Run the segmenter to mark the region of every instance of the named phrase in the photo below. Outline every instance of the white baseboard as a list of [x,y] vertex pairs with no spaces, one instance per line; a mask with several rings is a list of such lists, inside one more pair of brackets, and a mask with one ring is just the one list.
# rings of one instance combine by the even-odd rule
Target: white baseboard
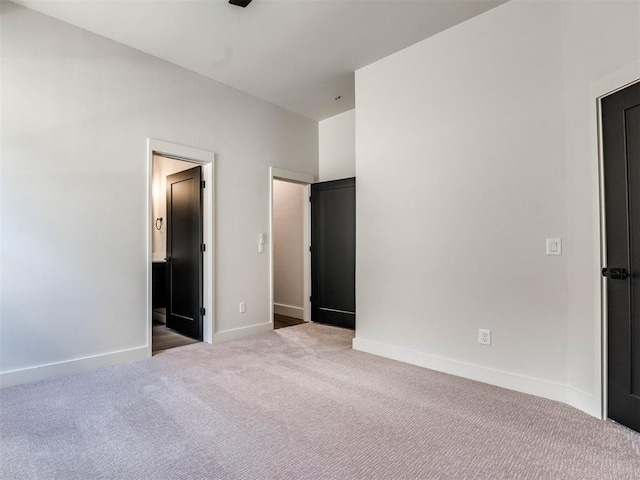
[[298,319],[304,320],[304,308],[302,307],[293,306],[284,304],[274,303],[274,313],[277,314],[292,317]]
[[66,361],[48,364],[39,366],[0,373],[0,388],[42,380],[63,375],[73,374],[108,366],[141,360],[150,357],[150,351],[148,346],[144,346],[131,349]]
[[521,392],[554,400],[569,404],[589,414],[600,418],[601,414],[593,409],[593,398],[589,399],[588,395],[565,385],[536,378],[450,359],[361,338],[353,338],[353,349],[422,367]]
[[604,419],[601,405],[596,397],[576,389],[573,387],[568,385],[566,388],[566,403],[580,410],[597,418]]
[[225,330],[214,333],[213,344],[217,343],[236,340],[263,333],[273,331],[273,323],[268,322],[266,323],[259,324],[233,329]]

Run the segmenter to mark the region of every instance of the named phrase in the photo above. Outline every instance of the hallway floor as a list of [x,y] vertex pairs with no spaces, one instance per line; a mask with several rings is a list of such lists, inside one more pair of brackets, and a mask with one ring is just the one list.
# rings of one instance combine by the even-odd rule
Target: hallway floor
[[185,336],[166,327],[164,323],[153,319],[152,332],[152,353],[155,354],[164,350],[179,347],[200,342],[198,340]]
[[307,323],[303,321],[303,320],[287,316],[276,314],[274,314],[274,329],[276,329],[297,325]]

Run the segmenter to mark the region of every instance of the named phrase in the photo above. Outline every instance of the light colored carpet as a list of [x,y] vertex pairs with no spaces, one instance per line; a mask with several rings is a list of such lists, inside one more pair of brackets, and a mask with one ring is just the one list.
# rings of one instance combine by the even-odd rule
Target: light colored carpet
[[317,479],[640,479],[640,435],[606,422],[600,421],[562,404],[388,360],[351,350],[351,331],[313,324],[286,328],[246,340],[217,345],[198,344],[164,352],[146,361],[0,390],[0,479]]

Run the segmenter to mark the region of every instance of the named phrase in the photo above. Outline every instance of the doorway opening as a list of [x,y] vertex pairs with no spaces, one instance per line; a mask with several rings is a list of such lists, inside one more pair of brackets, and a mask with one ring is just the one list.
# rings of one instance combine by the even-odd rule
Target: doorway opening
[[213,153],[156,140],[149,139],[149,246],[150,273],[148,285],[149,313],[148,346],[150,355],[169,349],[203,341],[211,343],[213,334],[213,186]]
[[[175,226],[176,221],[169,219],[172,205],[176,203],[173,199],[175,188],[185,184],[184,172],[191,173],[193,169],[198,169],[197,176],[188,175],[188,179],[200,183],[200,167],[191,162],[154,154],[152,170],[152,215],[153,221],[152,250],[152,353],[155,354],[164,350],[199,342],[201,338],[201,320],[197,311],[182,322],[171,312],[170,301],[173,291],[177,286],[172,279],[171,251],[169,230],[174,231],[176,237],[183,237],[194,225],[180,225],[184,231]],[[196,280],[192,281],[189,277],[194,275],[182,275],[181,282],[187,290],[184,294],[196,301],[199,310],[201,291],[199,278],[201,274],[200,242],[199,237],[193,245],[188,245],[190,238],[184,238],[182,254],[194,258]],[[196,229],[201,229],[200,198],[197,194]],[[179,199],[182,203],[191,202],[190,198]],[[185,210],[185,206],[177,205],[179,212]],[[184,224],[184,220],[178,222]]]
[[297,325],[304,323],[304,265],[305,255],[304,228],[304,212],[307,207],[308,199],[307,187],[301,184],[277,179],[273,179],[273,232],[272,243],[274,263],[274,301],[273,305],[274,311],[273,323],[275,329]]
[[[271,167],[270,175],[270,235],[272,245],[270,251],[270,315],[275,329],[306,322],[315,322],[355,330],[355,177],[315,183],[313,176]],[[299,298],[300,282],[303,290],[302,307],[284,302]],[[293,221],[291,217],[298,218],[302,217],[302,245],[299,241],[299,221]],[[297,279],[297,286],[279,284],[293,277]],[[287,262],[287,253],[295,256],[298,267]],[[302,248],[302,281],[300,281],[299,253]],[[296,209],[303,204],[301,213]],[[299,212],[292,214],[291,209]]]
[[270,290],[271,320],[275,329],[302,324],[310,321],[310,278],[311,274],[310,261],[310,222],[309,187],[314,181],[314,176],[271,167],[270,194],[271,199],[270,218],[270,231],[271,245],[270,256],[271,274]]

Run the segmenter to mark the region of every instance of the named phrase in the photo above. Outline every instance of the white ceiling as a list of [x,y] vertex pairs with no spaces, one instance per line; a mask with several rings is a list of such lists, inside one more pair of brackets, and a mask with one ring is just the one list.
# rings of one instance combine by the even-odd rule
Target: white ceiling
[[13,0],[20,4],[186,68],[316,120],[321,120],[354,107],[354,71],[377,60],[479,14],[507,0],[254,0],[246,9],[231,5],[225,0]]

